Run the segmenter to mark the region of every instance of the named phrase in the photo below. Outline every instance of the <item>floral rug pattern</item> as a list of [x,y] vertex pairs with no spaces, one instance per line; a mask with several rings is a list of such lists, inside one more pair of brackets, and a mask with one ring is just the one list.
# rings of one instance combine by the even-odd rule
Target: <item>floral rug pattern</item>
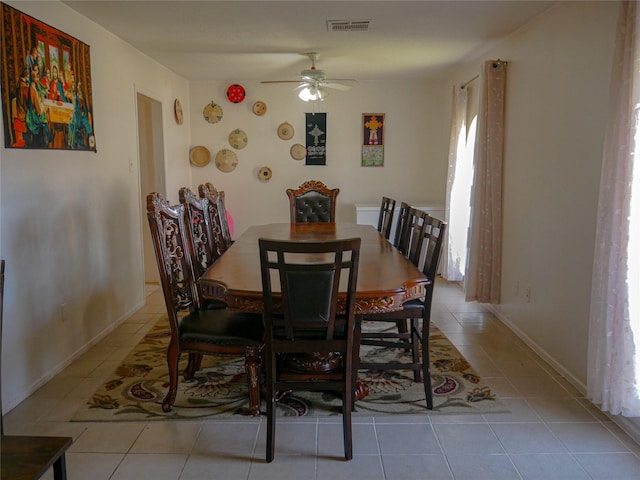
[[[166,365],[166,350],[170,335],[165,318],[156,324],[109,378],[76,413],[71,421],[135,421],[200,418],[221,415],[236,415],[249,405],[243,357],[205,356],[201,368],[192,380],[180,382],[176,401],[171,412],[165,414],[160,407],[168,385],[168,373]],[[385,371],[360,370],[359,379],[367,384],[370,392],[364,399],[357,401],[354,415],[425,414],[491,413],[508,411],[488,385],[483,381],[460,353],[433,324],[430,331],[431,372],[434,410],[426,410],[423,383],[414,383],[412,371]],[[330,393],[306,392],[293,392],[278,403],[278,416],[305,416],[339,415],[341,411],[341,399]],[[396,349],[382,349],[378,347],[363,347],[361,357],[374,355],[379,362],[382,355],[386,357],[405,355]],[[363,325],[363,329],[379,328],[380,322]],[[181,371],[186,365],[186,355],[182,356]]]

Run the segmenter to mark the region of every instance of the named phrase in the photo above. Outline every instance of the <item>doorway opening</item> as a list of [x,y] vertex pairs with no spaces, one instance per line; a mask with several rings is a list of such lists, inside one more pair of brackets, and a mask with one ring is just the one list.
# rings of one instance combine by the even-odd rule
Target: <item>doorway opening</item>
[[142,229],[142,247],[144,263],[144,271],[145,285],[160,285],[158,269],[146,215],[146,194],[156,191],[165,194],[166,185],[165,180],[163,124],[162,117],[162,106],[161,102],[138,92],[137,96],[138,144],[138,153],[140,173],[140,198]]

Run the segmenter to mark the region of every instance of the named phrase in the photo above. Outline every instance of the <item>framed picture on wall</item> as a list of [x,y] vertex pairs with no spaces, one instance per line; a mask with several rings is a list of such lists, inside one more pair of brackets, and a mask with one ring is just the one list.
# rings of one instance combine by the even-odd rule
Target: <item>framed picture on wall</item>
[[5,148],[97,151],[93,123],[90,47],[77,39],[1,2],[1,40],[2,47],[1,65],[2,101]]
[[306,165],[326,165],[326,147],[327,113],[305,113],[306,139]]
[[384,166],[384,137],[385,113],[367,113],[362,115],[362,132],[363,136],[362,145],[362,161],[361,166]]

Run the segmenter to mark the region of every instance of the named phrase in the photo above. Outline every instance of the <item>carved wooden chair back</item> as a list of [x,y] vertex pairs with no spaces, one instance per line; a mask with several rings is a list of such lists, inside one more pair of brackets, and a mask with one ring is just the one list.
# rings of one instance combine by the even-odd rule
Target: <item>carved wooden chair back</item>
[[309,180],[300,185],[297,189],[287,189],[286,193],[289,199],[291,223],[335,222],[336,210],[336,200],[340,190],[339,188],[330,189],[322,182],[315,180]]
[[390,237],[395,208],[396,202],[395,200],[388,197],[383,196],[378,219],[377,229],[388,241]]

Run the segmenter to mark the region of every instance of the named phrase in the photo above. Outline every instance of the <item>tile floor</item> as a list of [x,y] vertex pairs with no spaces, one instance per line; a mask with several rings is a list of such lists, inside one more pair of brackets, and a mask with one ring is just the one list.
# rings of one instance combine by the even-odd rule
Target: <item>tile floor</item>
[[[464,302],[459,286],[439,280],[434,296],[433,319],[508,405],[510,414],[435,416],[354,417],[354,459],[346,463],[342,458],[341,418],[319,418],[283,419],[278,422],[276,458],[270,465],[264,462],[265,440],[265,418],[240,418],[233,420],[133,423],[78,423],[69,421],[78,406],[86,400],[165,310],[160,290],[149,288],[147,305],[27,400],[6,415],[5,428],[9,434],[68,435],[75,439],[67,455],[68,480],[196,480],[200,479],[387,480],[512,480],[640,479],[640,447],[602,414],[480,305]],[[53,478],[51,470],[44,476],[48,480]]]

